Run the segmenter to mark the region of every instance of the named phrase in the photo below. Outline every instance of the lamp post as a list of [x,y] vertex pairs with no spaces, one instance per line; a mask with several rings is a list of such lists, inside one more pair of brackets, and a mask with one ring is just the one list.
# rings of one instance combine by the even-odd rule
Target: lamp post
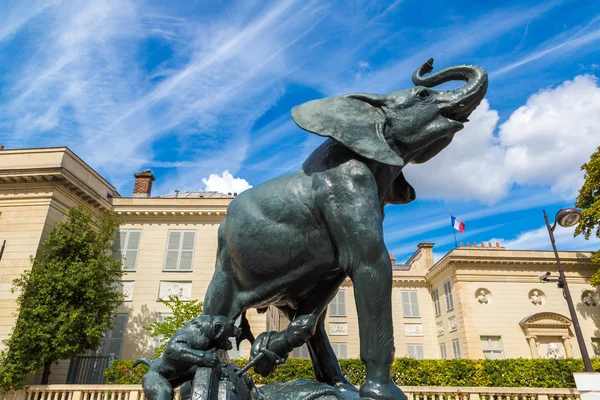
[[573,325],[585,368],[586,372],[593,372],[592,366],[580,326],[574,305],[571,296],[564,272],[557,250],[553,232],[557,223],[561,226],[566,227],[571,227],[578,223],[581,218],[581,214],[579,210],[574,208],[560,209],[556,215],[554,224],[551,226],[549,222],[548,217],[545,210],[543,211],[546,224],[550,238],[557,263],[559,274],[558,280],[550,280],[549,273],[539,278],[544,282],[557,282],[558,287],[562,289],[565,298],[567,302]]

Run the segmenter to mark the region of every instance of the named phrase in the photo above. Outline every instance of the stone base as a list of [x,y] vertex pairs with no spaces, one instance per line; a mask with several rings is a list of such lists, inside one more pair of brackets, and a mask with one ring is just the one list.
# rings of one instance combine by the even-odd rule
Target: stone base
[[573,373],[576,384],[576,386],[580,394],[582,400],[600,400],[600,372],[593,372],[589,373]]
[[341,391],[333,387],[323,383],[304,379],[298,379],[283,383],[275,383],[261,387],[259,391],[262,396],[261,400],[356,400],[360,398],[358,392],[353,392]]
[[180,391],[182,400],[359,400],[358,392],[343,391],[323,383],[304,379],[297,379],[289,382],[269,384],[259,388],[255,386],[250,375],[245,373],[238,377],[239,367],[233,363],[223,363],[219,368],[198,368],[193,383],[188,387],[189,383],[182,386]]

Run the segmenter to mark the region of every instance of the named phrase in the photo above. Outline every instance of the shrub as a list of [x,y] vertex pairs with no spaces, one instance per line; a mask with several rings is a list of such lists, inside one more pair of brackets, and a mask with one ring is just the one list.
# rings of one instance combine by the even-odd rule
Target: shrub
[[[547,360],[543,359],[468,360],[417,360],[409,358],[399,358],[394,360],[392,367],[392,379],[400,386],[411,386],[516,387],[563,388],[575,388],[573,372],[584,372],[582,359]],[[274,374],[266,378],[249,371],[256,385],[287,381],[299,378],[315,379],[310,360],[291,358],[277,368]],[[107,383],[116,384],[140,384],[142,375],[148,370],[146,366],[138,366],[133,372],[131,366],[133,360],[120,360],[113,363],[105,372]],[[342,371],[352,384],[359,385],[365,381],[365,367],[359,359],[339,359]],[[600,359],[593,359],[592,363],[595,371],[600,371]],[[241,367],[247,364],[248,360],[233,360]]]

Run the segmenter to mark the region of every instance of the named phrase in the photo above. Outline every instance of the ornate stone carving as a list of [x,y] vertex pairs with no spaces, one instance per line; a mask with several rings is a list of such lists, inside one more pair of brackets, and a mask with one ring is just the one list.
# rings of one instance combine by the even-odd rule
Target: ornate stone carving
[[133,301],[134,283],[133,281],[126,281],[124,282],[115,282],[113,285],[116,289],[122,293],[123,293],[124,297],[123,301],[128,302]]
[[346,323],[330,323],[329,326],[329,335],[334,336],[347,336],[348,334],[348,327]]
[[591,307],[595,307],[598,303],[596,297],[592,291],[587,291],[583,293],[582,298],[582,302],[586,305]]
[[548,346],[547,351],[546,358],[553,359],[563,359],[566,357],[565,356],[561,351],[557,343],[549,343]]
[[423,333],[422,324],[404,324],[404,332],[405,336],[423,336]]
[[480,304],[488,304],[490,301],[490,292],[485,289],[481,289],[478,291],[477,300]]
[[176,282],[160,281],[159,298],[167,301],[170,296],[174,296],[178,297],[181,301],[187,301],[191,300],[191,282]]
[[455,317],[453,317],[448,319],[449,325],[449,330],[450,332],[458,330],[457,329],[457,322]]
[[533,290],[532,292],[531,290],[530,296],[529,298],[533,305],[542,305],[543,303],[542,296],[540,296],[540,291],[538,290]]
[[442,322],[438,322],[437,325],[437,332],[438,336],[440,336],[444,334],[444,329],[443,324]]

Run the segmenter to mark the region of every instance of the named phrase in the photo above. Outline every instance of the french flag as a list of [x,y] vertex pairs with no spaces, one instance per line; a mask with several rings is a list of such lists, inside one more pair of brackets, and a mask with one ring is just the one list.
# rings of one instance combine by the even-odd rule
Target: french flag
[[461,221],[453,216],[451,216],[451,223],[453,228],[461,233],[463,233],[466,226],[464,222]]

